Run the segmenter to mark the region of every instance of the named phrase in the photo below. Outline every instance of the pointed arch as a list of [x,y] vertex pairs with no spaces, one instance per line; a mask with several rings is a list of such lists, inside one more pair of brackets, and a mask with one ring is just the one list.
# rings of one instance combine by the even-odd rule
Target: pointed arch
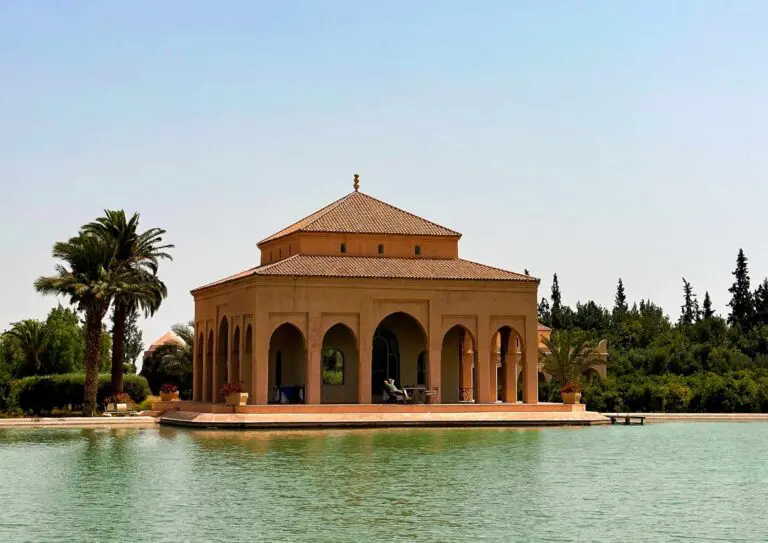
[[446,331],[443,337],[441,349],[441,382],[442,386],[441,399],[442,403],[450,403],[471,402],[475,401],[476,396],[474,372],[477,364],[476,344],[472,332],[465,326],[461,324],[455,324]]
[[270,336],[269,349],[269,373],[268,377],[269,401],[273,403],[304,403],[307,369],[308,365],[306,340],[303,333],[294,323],[285,322],[276,328]]
[[357,340],[353,330],[345,323],[339,322],[329,327],[323,336],[322,346],[321,373],[321,403],[356,403],[358,398],[359,366],[359,352]]
[[424,326],[414,315],[401,311],[396,311],[381,319],[374,331],[372,340],[371,384],[372,400],[377,403],[383,401],[383,388],[385,379],[393,379],[398,387],[414,386],[418,378],[418,356],[427,349],[427,336]]

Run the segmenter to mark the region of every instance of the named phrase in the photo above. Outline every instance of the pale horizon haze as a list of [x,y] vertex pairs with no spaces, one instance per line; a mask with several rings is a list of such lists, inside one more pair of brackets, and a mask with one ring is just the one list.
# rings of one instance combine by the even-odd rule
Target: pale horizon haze
[[485,1],[355,2],[147,2],[68,2],[7,0],[0,2],[0,330],[25,317],[44,318],[57,299],[36,294],[31,283],[54,270],[51,247],[109,208],[140,212],[142,228],[165,227],[175,258],[160,267],[170,295],[154,318],[141,322],[146,346],[175,324],[194,318],[190,289],[259,264],[258,241],[351,191],[353,172],[361,175],[361,191],[461,232],[460,257],[542,278],[539,296],[549,296],[552,274],[558,273],[565,303],[592,300],[611,308],[618,278],[623,278],[630,303],[651,298],[676,320],[682,300],[682,276],[691,282],[700,301],[708,290],[717,310],[725,316],[738,248],[746,250],[753,288],[768,274],[766,203],[768,199],[768,3],[760,1],[532,2]]

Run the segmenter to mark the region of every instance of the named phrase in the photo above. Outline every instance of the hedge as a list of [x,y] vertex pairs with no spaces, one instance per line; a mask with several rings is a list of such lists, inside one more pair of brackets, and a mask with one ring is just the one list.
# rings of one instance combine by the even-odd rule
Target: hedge
[[[73,373],[43,376],[32,376],[12,381],[9,403],[13,406],[27,412],[38,414],[45,412],[50,412],[54,409],[65,409],[70,406],[74,409],[81,407],[84,397],[84,373]],[[124,392],[128,393],[137,404],[143,401],[150,393],[149,385],[144,377],[129,374],[124,376]],[[98,405],[103,405],[103,399],[112,394],[111,385],[111,377],[108,373],[99,375],[97,398]]]

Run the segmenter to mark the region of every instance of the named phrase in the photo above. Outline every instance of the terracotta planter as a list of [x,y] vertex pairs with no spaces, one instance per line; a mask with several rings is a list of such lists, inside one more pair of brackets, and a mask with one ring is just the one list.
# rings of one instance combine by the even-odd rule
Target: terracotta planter
[[582,394],[581,392],[561,392],[561,398],[564,404],[579,404]]
[[161,401],[178,401],[179,399],[179,393],[177,390],[176,392],[168,393],[161,392],[160,395]]
[[249,395],[246,391],[242,393],[232,393],[226,397],[226,404],[230,406],[243,406],[247,404],[247,400]]

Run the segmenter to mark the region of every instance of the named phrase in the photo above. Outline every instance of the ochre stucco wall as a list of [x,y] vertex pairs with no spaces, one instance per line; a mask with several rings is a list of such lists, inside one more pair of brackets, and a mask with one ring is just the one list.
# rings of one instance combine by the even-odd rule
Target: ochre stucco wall
[[[301,232],[261,244],[261,265],[273,263],[296,254],[341,256],[341,243],[346,244],[346,256],[389,257],[416,258],[415,247],[420,245],[421,253],[417,258],[458,258],[458,237],[382,235],[358,234],[336,234]],[[378,244],[384,245],[384,253],[378,254]]]
[[[494,336],[499,327],[508,326],[518,332],[526,345],[538,345],[536,305],[538,283],[531,281],[427,280],[377,280],[318,278],[298,278],[254,276],[194,291],[196,332],[206,337],[213,331],[213,352],[217,353],[226,340],[228,348],[222,359],[231,364],[233,325],[227,326],[229,338],[219,338],[220,324],[225,317],[229,323],[252,324],[252,349],[249,357],[243,344],[239,349],[241,354],[240,375],[250,392],[249,403],[267,403],[274,359],[270,354],[270,341],[275,330],[284,323],[290,323],[302,333],[291,340],[277,338],[305,372],[296,378],[305,380],[307,404],[328,401],[371,403],[371,354],[373,334],[378,324],[391,313],[403,312],[416,319],[424,330],[428,387],[438,387],[444,401],[453,401],[455,384],[450,376],[441,384],[443,337],[456,324],[464,326],[475,340],[477,402],[485,403],[496,400]],[[352,382],[341,391],[325,391],[321,384],[321,357],[325,332],[337,323],[343,323],[351,329],[359,346],[357,363],[348,360],[345,372],[355,365],[356,392]],[[401,330],[401,384],[416,384],[416,360],[422,347],[412,334],[417,330],[411,326]],[[200,399],[211,402],[211,392],[220,390],[223,378],[205,362],[203,369],[194,371],[195,379],[202,378],[203,387],[195,383],[193,389]],[[537,402],[537,349],[524,349],[524,364],[533,369],[526,373],[525,402]],[[289,356],[284,354],[283,384],[288,384]],[[209,361],[207,343],[196,342],[195,349],[206,349],[201,360]],[[306,351],[294,345],[301,336],[306,339]],[[244,342],[247,334],[240,332],[240,343]],[[196,365],[201,358],[196,352],[194,358]]]

